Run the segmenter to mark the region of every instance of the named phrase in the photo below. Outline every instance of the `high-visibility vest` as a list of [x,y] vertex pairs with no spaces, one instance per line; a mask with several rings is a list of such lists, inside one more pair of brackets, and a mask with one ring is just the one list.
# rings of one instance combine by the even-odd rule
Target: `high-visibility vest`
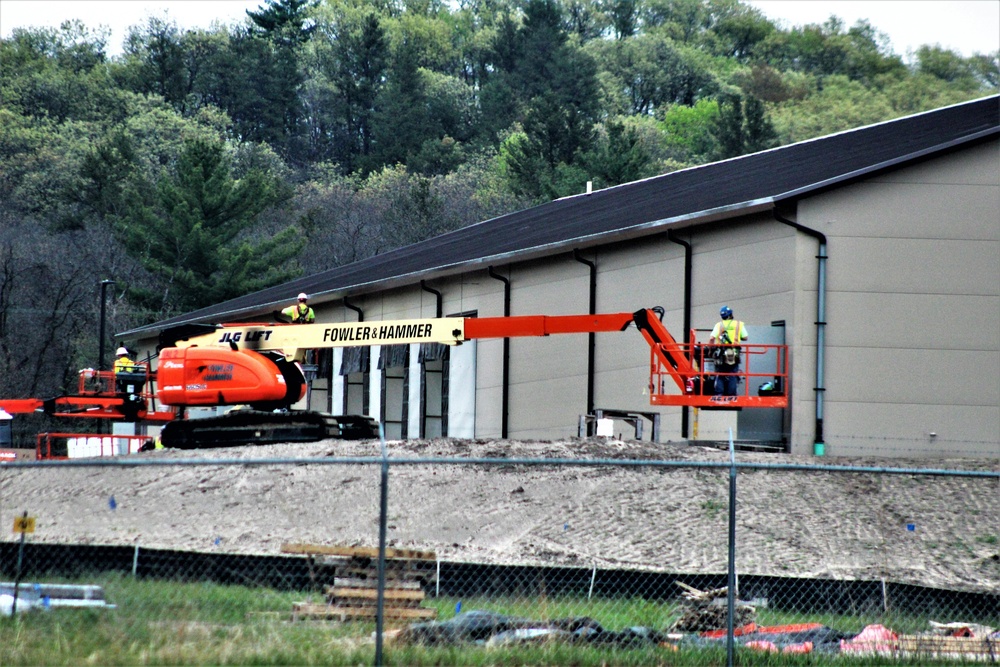
[[117,358],[114,363],[114,372],[118,373],[127,372],[133,372],[137,370],[137,364],[127,357],[122,356]]
[[283,310],[282,313],[290,318],[294,323],[310,323],[314,321],[315,317],[313,309],[307,305],[304,311],[296,304]]
[[731,319],[719,321],[718,329],[718,334],[715,338],[716,345],[722,342],[723,333],[727,333],[731,343],[737,344],[742,340],[746,340],[747,336],[743,322]]

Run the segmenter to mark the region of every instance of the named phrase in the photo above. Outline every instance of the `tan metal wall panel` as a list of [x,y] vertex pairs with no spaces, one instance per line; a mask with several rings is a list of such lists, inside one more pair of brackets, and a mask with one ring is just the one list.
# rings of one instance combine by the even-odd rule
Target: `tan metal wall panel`
[[568,334],[542,337],[513,338],[510,343],[511,358],[516,362],[511,373],[511,386],[555,379],[562,379],[571,383],[586,382],[587,334]]
[[948,155],[940,156],[932,160],[903,169],[880,175],[875,180],[881,182],[966,184],[1000,186],[1000,143],[995,138],[977,145],[965,147]]
[[[510,343],[510,371],[508,428],[510,437],[566,437],[574,433],[579,414],[586,412],[586,380],[587,336],[575,334],[533,338],[515,338]],[[563,254],[550,260],[514,266],[511,271],[511,315],[549,315],[586,313],[589,301],[589,275],[587,267]]]
[[832,237],[829,244],[830,261],[828,274],[831,292],[871,291],[886,294],[947,294],[993,296],[997,294],[997,277],[1000,273],[1000,242],[990,242],[959,240],[943,240],[842,237]]
[[826,450],[827,456],[869,456],[919,458],[987,457],[995,459],[1000,453],[996,438],[984,438],[977,425],[1000,421],[1000,406],[936,405],[887,405],[883,403],[843,402],[828,414],[827,423],[832,433],[841,434],[828,440]]
[[[1000,448],[1000,337],[976,332],[1000,330],[1000,142],[985,144],[804,200],[798,206],[798,222],[826,234],[829,240],[824,410],[824,433],[830,454],[905,456],[945,456],[996,455]],[[797,314],[800,327],[795,340],[794,423],[796,452],[808,447],[805,424],[815,410],[814,393],[808,389],[814,375],[815,334],[805,331],[815,312],[815,295],[802,292]],[[939,435],[932,444],[926,434],[936,428]]]
[[[485,438],[499,438],[501,434],[502,417],[501,413],[502,399],[502,392],[499,383],[486,387],[477,387],[476,416],[476,437]],[[477,369],[477,375],[481,378],[484,374],[483,364],[479,363]],[[481,361],[478,352],[483,348],[480,342],[477,352],[477,362]]]
[[509,430],[510,438],[536,438],[547,439],[571,437],[577,434],[578,415],[582,413],[586,398],[585,385],[579,382],[569,383],[560,377],[551,379],[519,384],[511,386],[510,398],[511,416]]
[[786,310],[791,304],[790,298],[796,288],[797,265],[789,259],[796,249],[796,234],[792,228],[778,223],[768,217],[741,218],[728,225],[714,225],[697,234],[693,242],[693,325],[697,328],[711,328],[718,320],[718,310],[723,305],[730,305],[736,318],[750,324],[760,324],[779,319],[791,320],[791,313]]
[[875,404],[953,405],[981,406],[1000,405],[1000,355],[978,351],[955,351],[951,350],[830,347],[827,356],[828,367],[826,401],[831,408],[842,402],[849,403],[861,402]]
[[954,239],[992,241],[1000,240],[1000,222],[997,217],[1000,209],[1000,192],[996,186],[907,182],[903,183],[876,181],[849,187],[823,196],[821,206],[812,213],[829,225],[823,229],[824,233],[840,236],[930,239]]
[[828,305],[827,320],[832,323],[851,322],[850,326],[830,326],[826,343],[832,347],[865,348],[896,350],[903,348],[955,350],[975,350],[994,349],[1000,337],[987,333],[1000,331],[1000,308],[995,297],[951,294],[887,294],[876,292],[838,292]]

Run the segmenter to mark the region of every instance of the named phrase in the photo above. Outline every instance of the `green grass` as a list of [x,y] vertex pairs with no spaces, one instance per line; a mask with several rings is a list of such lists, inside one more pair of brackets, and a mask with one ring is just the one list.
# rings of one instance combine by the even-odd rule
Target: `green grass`
[[[311,598],[308,594],[212,584],[138,581],[126,576],[102,575],[78,583],[101,584],[113,609],[61,609],[23,614],[16,618],[0,617],[0,665],[374,665],[374,622],[345,623],[291,620],[292,604]],[[447,647],[402,646],[386,640],[383,662],[387,665],[625,665],[725,665],[725,647],[692,649],[664,646],[622,649],[554,643],[533,646],[501,647],[470,645]],[[640,625],[664,631],[678,615],[674,605],[633,598],[589,600],[574,597],[522,598],[463,598],[462,610],[482,609],[539,620],[589,616],[611,631]],[[798,615],[761,609],[757,620],[762,626],[817,621],[846,632],[857,632],[869,623],[881,622],[901,632],[927,629],[925,618]],[[845,665],[908,664],[897,660],[855,660],[829,656],[772,656],[739,650],[737,665]],[[437,608],[440,621],[454,617],[457,599],[427,599],[423,606]]]

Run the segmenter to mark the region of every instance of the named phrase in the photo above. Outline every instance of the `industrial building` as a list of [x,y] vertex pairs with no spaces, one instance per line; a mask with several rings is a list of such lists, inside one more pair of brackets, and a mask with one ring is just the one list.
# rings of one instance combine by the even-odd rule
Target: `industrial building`
[[[649,349],[635,331],[472,341],[457,346],[417,345],[319,350],[307,407],[337,414],[367,413],[381,421],[389,438],[431,437],[549,439],[578,435],[582,423],[599,412],[636,416],[645,437],[664,441],[737,439],[794,453],[854,456],[997,457],[1000,449],[1000,96],[989,97],[547,203],[118,335],[152,351],[163,328],[189,323],[264,320],[306,291],[319,322],[351,322],[453,316],[550,315],[621,312],[661,305],[664,323],[679,341],[691,330],[705,338],[725,304],[746,324],[751,341],[788,345],[788,409],[717,410],[649,406]],[[628,438],[636,420],[615,425]]]

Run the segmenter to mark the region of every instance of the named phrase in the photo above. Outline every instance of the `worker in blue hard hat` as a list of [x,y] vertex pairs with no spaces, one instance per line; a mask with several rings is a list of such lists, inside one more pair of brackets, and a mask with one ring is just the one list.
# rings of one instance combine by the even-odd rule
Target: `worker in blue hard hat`
[[715,346],[714,354],[716,378],[715,383],[715,395],[736,396],[738,391],[740,363],[740,350],[739,343],[748,339],[748,335],[744,323],[734,319],[732,309],[724,305],[720,310],[720,320],[714,327],[709,341],[710,345]]

